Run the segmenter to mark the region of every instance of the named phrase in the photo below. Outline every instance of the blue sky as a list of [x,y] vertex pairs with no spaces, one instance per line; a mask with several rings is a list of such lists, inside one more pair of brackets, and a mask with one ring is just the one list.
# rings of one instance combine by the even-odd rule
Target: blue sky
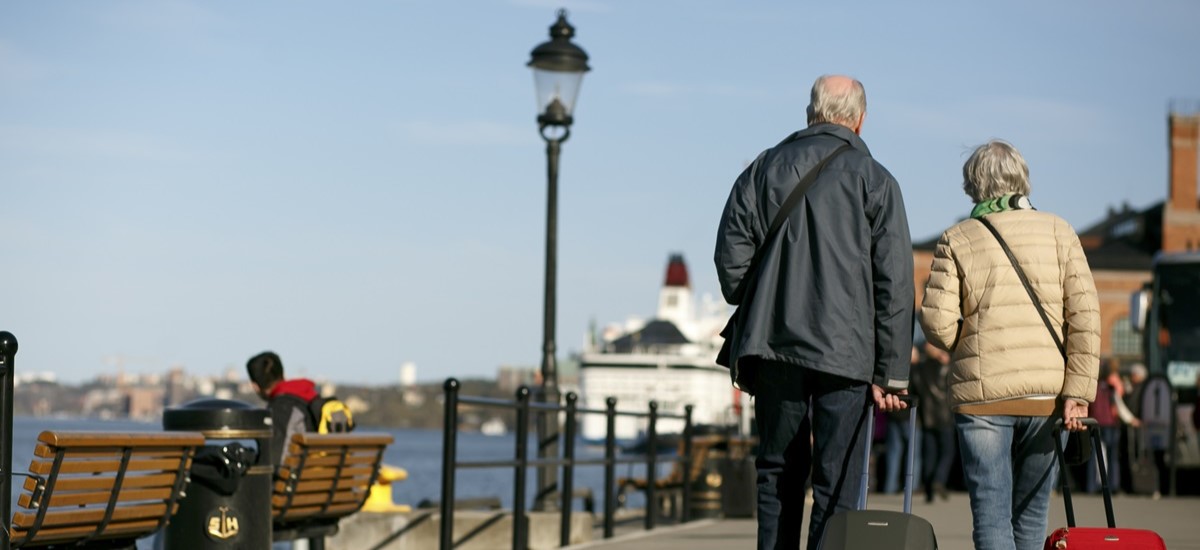
[[18,371],[52,371],[73,382],[113,369],[112,356],[123,355],[127,372],[156,372],[178,363],[193,373],[216,373],[268,348],[280,352],[290,372],[349,382],[393,383],[402,362],[416,362],[420,380],[492,375],[500,364],[537,365],[540,355],[546,178],[544,145],[538,134],[528,51],[545,39],[556,9],[564,6],[594,69],[583,81],[571,137],[564,145],[560,178],[558,338],[562,353],[580,349],[587,326],[652,314],[669,253],[684,253],[697,293],[719,293],[711,260],[716,226],[729,186],[749,159],[803,125],[808,91],[818,74],[847,72],[865,82],[869,105],[863,138],[903,187],[914,240],[931,239],[970,210],[960,187],[960,168],[972,146],[997,136],[1014,142],[1030,162],[1034,204],[1082,228],[1100,220],[1111,205],[1144,207],[1162,199],[1166,188],[1166,119],[1171,99],[1200,100],[1200,3],[1188,1],[930,2],[742,2],[709,0],[263,1],[112,0],[0,2],[0,327],[19,338]]

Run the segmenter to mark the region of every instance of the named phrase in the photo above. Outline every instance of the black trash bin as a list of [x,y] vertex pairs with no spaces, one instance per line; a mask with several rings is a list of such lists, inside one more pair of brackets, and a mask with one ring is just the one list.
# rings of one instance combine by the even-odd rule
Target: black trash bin
[[199,431],[207,438],[207,444],[198,449],[190,470],[191,481],[185,498],[180,500],[178,510],[164,531],[165,548],[262,550],[270,547],[272,539],[271,498],[273,468],[270,449],[272,430],[269,411],[240,401],[217,399],[202,399],[164,411],[163,428],[169,431]]
[[718,471],[723,481],[721,488],[721,509],[725,518],[752,518],[756,516],[757,508],[757,484],[756,480],[757,472],[753,457],[745,456],[738,458],[725,458],[720,461]]

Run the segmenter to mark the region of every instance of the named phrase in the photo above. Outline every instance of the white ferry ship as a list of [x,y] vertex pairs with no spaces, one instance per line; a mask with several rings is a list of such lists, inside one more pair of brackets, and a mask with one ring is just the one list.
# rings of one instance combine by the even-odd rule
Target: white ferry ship
[[[698,307],[691,287],[685,262],[681,254],[671,254],[669,259],[655,318],[648,320],[632,318],[624,323],[608,325],[599,335],[590,335],[580,358],[580,382],[582,399],[588,408],[604,409],[607,396],[617,397],[617,410],[647,411],[649,401],[657,401],[659,414],[683,414],[685,405],[693,404],[693,425],[745,425],[743,412],[749,405],[745,396],[732,387],[728,370],[714,363],[722,341],[719,334],[731,313],[730,306],[705,294]],[[615,430],[617,439],[627,441],[639,438],[646,429],[645,419],[617,416]],[[587,441],[601,441],[605,436],[606,420],[603,415],[583,415],[582,434]],[[682,433],[683,420],[660,419],[656,431],[661,434]]]

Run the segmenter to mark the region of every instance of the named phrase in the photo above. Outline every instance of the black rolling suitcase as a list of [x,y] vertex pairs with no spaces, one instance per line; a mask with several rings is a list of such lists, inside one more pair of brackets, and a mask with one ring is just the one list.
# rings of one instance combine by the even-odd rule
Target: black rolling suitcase
[[870,444],[869,436],[874,431],[874,408],[872,402],[869,407],[866,433],[868,437],[863,456],[864,471],[856,510],[836,514],[827,521],[820,550],[934,550],[938,547],[933,527],[927,520],[911,514],[912,497],[915,483],[913,470],[916,450],[916,430],[917,424],[915,400],[905,396],[904,400],[909,403],[909,440],[905,480],[904,511],[866,510],[866,504],[868,491]]

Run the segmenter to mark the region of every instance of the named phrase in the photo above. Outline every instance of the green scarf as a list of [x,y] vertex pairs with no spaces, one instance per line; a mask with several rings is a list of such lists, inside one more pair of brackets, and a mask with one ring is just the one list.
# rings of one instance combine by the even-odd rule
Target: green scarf
[[979,218],[989,214],[1013,210],[1034,209],[1026,196],[1014,193],[1010,193],[997,198],[986,200],[976,204],[973,209],[970,216],[972,218]]

